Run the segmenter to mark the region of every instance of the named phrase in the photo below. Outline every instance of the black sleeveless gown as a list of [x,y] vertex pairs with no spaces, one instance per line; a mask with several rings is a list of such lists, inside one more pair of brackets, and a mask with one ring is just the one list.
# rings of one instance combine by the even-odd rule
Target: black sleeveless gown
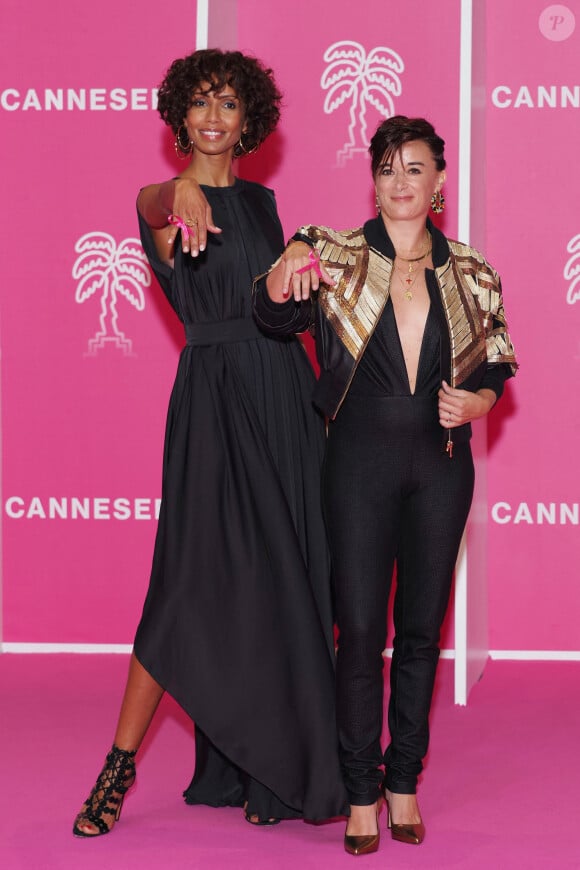
[[149,589],[135,639],[134,652],[143,666],[178,702],[196,723],[196,774],[185,796],[189,803],[238,806],[248,799],[248,811],[264,817],[323,819],[345,811],[346,798],[338,764],[334,693],[334,652],[327,548],[321,509],[320,472],[324,446],[324,424],[313,408],[310,399],[314,376],[304,350],[295,338],[278,340],[261,335],[251,318],[251,287],[254,276],[266,271],[283,250],[283,236],[272,192],[257,184],[237,179],[231,188],[203,188],[222,234],[209,236],[207,250],[196,259],[183,255],[178,242],[173,269],[159,260],[147,224],[140,218],[141,238],[150,263],[169,301],[185,327],[187,343],[182,352],[169,405],[163,463],[162,502]]

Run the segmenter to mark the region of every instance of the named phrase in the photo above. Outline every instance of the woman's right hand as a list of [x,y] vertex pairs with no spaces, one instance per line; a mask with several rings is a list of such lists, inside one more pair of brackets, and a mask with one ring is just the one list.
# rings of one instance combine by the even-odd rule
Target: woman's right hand
[[283,254],[276,269],[279,270],[278,278],[281,282],[282,299],[287,300],[292,294],[296,302],[300,302],[309,298],[311,293],[318,291],[321,281],[332,286],[336,283],[320,262],[317,251],[304,242],[296,241],[290,243]]
[[[208,231],[214,233],[222,233],[221,229],[214,224],[211,208],[197,181],[191,177],[182,176],[175,179],[172,212],[173,216],[178,219],[187,226],[188,230],[187,234],[182,230],[181,238],[183,251],[196,258],[201,251],[205,251]],[[168,245],[173,246],[179,227],[173,223],[168,238]]]

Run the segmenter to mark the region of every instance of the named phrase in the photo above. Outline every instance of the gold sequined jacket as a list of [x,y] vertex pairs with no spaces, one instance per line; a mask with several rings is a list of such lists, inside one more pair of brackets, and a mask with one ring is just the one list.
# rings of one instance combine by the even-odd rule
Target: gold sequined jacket
[[[254,286],[254,314],[260,326],[271,333],[283,335],[313,329],[320,374],[313,397],[315,403],[331,420],[335,417],[347,393],[359,363],[388,300],[395,252],[381,219],[377,218],[356,229],[339,232],[326,227],[303,226],[293,238],[305,241],[316,249],[325,268],[335,281],[335,286],[322,284],[316,298],[298,304],[293,300],[278,304],[269,300],[262,275]],[[441,377],[455,387],[475,391],[479,389],[490,366],[502,366],[506,378],[516,373],[517,365],[505,318],[500,278],[479,252],[470,246],[447,239],[428,219],[427,226],[433,241],[433,260],[436,292],[430,296],[446,326],[441,353]]]

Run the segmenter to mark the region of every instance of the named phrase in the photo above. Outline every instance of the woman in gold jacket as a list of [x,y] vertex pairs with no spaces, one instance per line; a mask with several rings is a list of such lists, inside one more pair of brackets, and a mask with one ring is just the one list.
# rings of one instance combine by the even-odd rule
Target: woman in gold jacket
[[[314,326],[320,376],[313,399],[330,420],[324,477],[325,515],[330,542],[338,629],[337,690],[341,763],[352,808],[343,846],[357,856],[379,848],[378,817],[384,795],[388,806],[388,822],[393,838],[418,845],[425,832],[416,797],[417,780],[429,742],[428,719],[439,652],[439,636],[448,603],[454,567],[473,494],[473,463],[470,447],[471,421],[486,416],[501,395],[505,380],[514,374],[517,366],[505,319],[500,278],[477,250],[446,238],[428,219],[429,208],[442,210],[445,175],[444,142],[425,119],[396,116],[379,125],[369,148],[379,216],[357,229],[345,232],[314,226],[302,227],[268,275],[255,282],[254,316],[263,328],[282,335]],[[380,745],[383,702],[382,653],[386,643],[387,606],[395,564],[394,636],[388,717],[390,742],[384,756]]]

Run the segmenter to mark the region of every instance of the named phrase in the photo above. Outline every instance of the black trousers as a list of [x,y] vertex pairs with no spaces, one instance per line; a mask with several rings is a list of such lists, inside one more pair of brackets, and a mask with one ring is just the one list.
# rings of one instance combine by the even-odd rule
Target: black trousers
[[[395,793],[414,793],[429,739],[428,720],[439,653],[440,630],[448,604],[455,562],[472,499],[474,474],[469,442],[455,445],[452,460],[442,448],[444,434],[437,420],[437,398],[373,398],[349,396],[330,428],[323,481],[325,509],[331,551],[338,638],[337,677],[337,712],[342,770],[352,805],[369,805],[376,800],[382,782]],[[397,580],[394,604],[394,651],[390,671],[390,696],[388,716],[390,743],[383,757],[380,744],[383,721],[383,652],[386,642],[388,600],[395,563]]]

